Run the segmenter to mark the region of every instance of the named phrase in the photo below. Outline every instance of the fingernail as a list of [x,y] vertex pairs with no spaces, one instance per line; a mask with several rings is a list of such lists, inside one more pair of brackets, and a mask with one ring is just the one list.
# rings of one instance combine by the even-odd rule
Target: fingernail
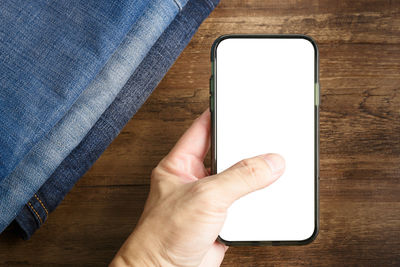
[[281,176],[284,170],[285,166],[285,161],[282,156],[281,156],[278,154],[269,153],[271,154],[266,154],[262,155],[262,156],[266,162],[267,162],[271,169],[272,173],[272,178],[275,179],[276,179]]

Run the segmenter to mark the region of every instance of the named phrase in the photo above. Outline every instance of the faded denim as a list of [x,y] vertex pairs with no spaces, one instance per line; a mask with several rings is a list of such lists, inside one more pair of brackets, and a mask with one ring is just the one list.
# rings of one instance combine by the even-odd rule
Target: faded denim
[[4,229],[14,218],[16,214],[49,177],[70,152],[76,147],[115,98],[118,93],[150,49],[167,27],[182,7],[186,4],[186,0],[151,0],[144,12],[133,26],[122,43],[108,61],[102,70],[83,92],[68,112],[53,128],[45,137],[36,144],[15,169],[0,185],[0,229]]
[[39,140],[65,115],[77,98],[99,72],[114,51],[121,43],[126,35],[147,5],[148,0],[65,0],[53,1],[39,0],[33,1],[11,0],[1,0],[0,5],[0,181],[10,174],[18,164]]
[[188,43],[201,23],[215,7],[218,1],[190,0],[187,4],[161,36],[149,52],[113,102],[82,141],[62,163],[40,189],[23,208],[15,219],[21,231],[23,238],[28,239],[44,222],[48,216],[60,203],[73,186],[86,171],[91,167],[94,162],[118,134],[124,126],[140,107],[158,84],[173,63]]

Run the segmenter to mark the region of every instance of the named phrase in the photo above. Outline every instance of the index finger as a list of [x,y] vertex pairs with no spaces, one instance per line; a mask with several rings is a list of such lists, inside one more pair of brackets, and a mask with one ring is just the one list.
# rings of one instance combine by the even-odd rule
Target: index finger
[[166,159],[170,157],[183,156],[187,157],[190,159],[195,159],[202,162],[208,151],[210,146],[210,112],[208,108],[196,119],[188,130],[187,130],[167,156]]

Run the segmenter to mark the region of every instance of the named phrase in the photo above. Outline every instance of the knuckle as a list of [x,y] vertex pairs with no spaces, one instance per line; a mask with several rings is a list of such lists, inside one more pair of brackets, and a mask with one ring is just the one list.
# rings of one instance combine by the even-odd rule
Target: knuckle
[[264,183],[265,178],[268,173],[269,170],[267,166],[265,161],[260,158],[256,157],[254,158],[246,159],[241,161],[239,170],[241,179],[248,188],[252,189],[260,187],[260,185]]
[[256,158],[253,158],[249,159],[245,159],[240,162],[240,169],[247,175],[249,175],[253,177],[259,177],[262,173],[265,168],[260,160]]
[[159,179],[162,174],[161,173],[160,167],[156,166],[158,167],[153,168],[153,170],[151,172],[151,179],[155,180]]
[[150,186],[151,190],[155,190],[157,193],[161,194],[168,191],[171,186],[171,184],[167,176],[164,171],[161,167],[158,166],[154,168],[151,173],[151,177]]

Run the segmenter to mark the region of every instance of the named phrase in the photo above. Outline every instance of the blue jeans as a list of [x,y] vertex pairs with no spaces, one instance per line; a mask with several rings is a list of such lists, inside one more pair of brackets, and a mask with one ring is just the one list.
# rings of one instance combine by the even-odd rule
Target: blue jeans
[[0,142],[0,182],[13,171],[18,164],[39,140],[43,138],[66,113],[78,97],[98,73],[121,42],[147,5],[148,0],[139,1],[125,0],[118,1],[102,0],[63,0],[55,1],[39,0],[27,2],[20,0],[1,0],[0,5]]
[[67,113],[50,131],[43,139],[38,142],[18,165],[11,174],[4,179],[0,185],[0,229],[7,226],[14,218],[16,214],[29,200],[32,196],[43,184],[70,153],[80,142],[111,103],[153,45],[178,13],[180,8],[186,4],[186,0],[151,0],[141,16],[133,26],[122,43],[116,50],[101,71],[83,92]]
[[187,4],[157,41],[112,103],[81,142],[61,164],[40,189],[21,210],[15,220],[19,226],[23,239],[28,239],[44,222],[52,211],[56,208],[78,180],[90,167],[117,135],[124,126],[137,111],[161,80],[170,67],[188,43],[201,23],[215,7],[219,0],[190,0]]

